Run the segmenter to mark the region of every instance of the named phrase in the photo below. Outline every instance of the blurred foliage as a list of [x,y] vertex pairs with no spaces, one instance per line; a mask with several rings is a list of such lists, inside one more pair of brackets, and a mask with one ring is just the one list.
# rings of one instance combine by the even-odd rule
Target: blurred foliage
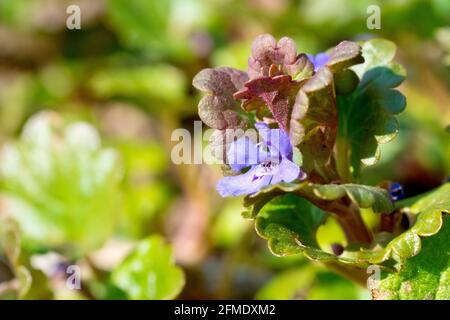
[[[271,33],[278,37],[289,36],[296,40],[300,51],[315,53],[325,50],[345,39],[356,40],[384,37],[397,44],[396,58],[405,66],[408,76],[398,89],[407,97],[408,107],[399,117],[398,139],[380,147],[383,156],[375,166],[361,169],[361,182],[374,185],[389,179],[403,183],[407,197],[417,195],[440,185],[450,174],[450,132],[444,129],[450,125],[450,5],[448,0],[338,0],[237,0],[0,0],[0,142],[1,146],[0,217],[0,298],[141,298],[179,298],[340,299],[368,299],[369,291],[300,257],[272,257],[265,242],[255,237],[250,226],[240,215],[239,201],[219,199],[214,189],[220,168],[200,165],[173,165],[170,160],[172,129],[183,127],[193,132],[192,120],[198,120],[196,107],[199,97],[190,86],[191,78],[202,68],[223,65],[245,69],[252,39],[260,33]],[[342,234],[329,218],[323,225],[317,219],[317,236],[307,240],[331,254],[333,244],[346,244]],[[82,271],[81,291],[65,290],[66,267],[71,264],[79,265]],[[66,29],[66,8],[71,3],[81,7],[81,30]],[[381,29],[369,30],[366,25],[367,7],[375,4],[381,7]],[[32,258],[49,252],[61,255],[57,262],[47,261],[44,267],[35,265]],[[444,252],[446,243],[436,236],[424,239],[424,252],[428,242],[440,242]],[[399,279],[387,279],[386,288],[398,288]],[[406,265],[402,280],[416,270]],[[378,222],[379,216],[368,211],[367,218]],[[185,283],[180,268],[174,265],[171,250],[176,263],[184,269]]]
[[114,271],[112,275],[112,281],[120,288],[124,290],[130,299],[171,299],[177,296],[181,290],[184,284],[184,275],[180,268],[173,265],[173,259],[171,249],[165,245],[160,237],[153,236],[141,241],[134,250]]
[[54,113],[37,113],[29,120],[23,130],[20,141],[15,144],[5,144],[0,155],[0,171],[4,201],[8,203],[5,212],[17,220],[23,233],[24,246],[58,248],[70,256],[82,254],[99,246],[112,234],[115,218],[115,208],[117,203],[112,199],[116,193],[121,173],[121,169],[117,162],[117,155],[113,150],[101,149],[99,137],[95,129],[89,125],[81,122],[75,122],[62,129],[62,120]]

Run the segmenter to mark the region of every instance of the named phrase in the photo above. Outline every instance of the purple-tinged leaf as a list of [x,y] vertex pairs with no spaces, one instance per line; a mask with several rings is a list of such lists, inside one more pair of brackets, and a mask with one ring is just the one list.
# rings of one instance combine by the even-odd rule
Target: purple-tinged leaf
[[341,41],[332,51],[329,59],[326,65],[334,73],[342,70],[354,65],[359,64],[364,62],[364,59],[362,55],[361,48],[357,43],[349,41]]
[[321,168],[331,165],[332,157],[331,157],[336,135],[338,122],[336,106],[336,102],[333,79],[333,75],[327,67],[323,67],[311,78],[304,84],[298,93],[293,108],[290,123],[290,133],[292,145],[298,145],[303,155],[304,162],[303,166],[306,172],[312,177],[314,176],[313,171],[323,177],[326,175]]
[[254,79],[264,76],[289,75],[296,79],[300,78],[297,75],[302,74],[302,78],[312,75],[313,68],[311,62],[303,55],[297,55],[297,49],[293,40],[287,37],[283,37],[277,42],[275,38],[268,34],[264,34],[257,37],[254,41],[252,47],[252,55],[249,59],[248,64],[248,72],[250,79]]
[[286,75],[279,75],[281,76],[269,77],[262,77],[250,80],[245,85],[245,89],[233,94],[236,99],[245,100],[243,104],[244,109],[249,110],[258,109],[264,106],[267,106],[281,129],[288,131],[289,125],[289,119],[291,111],[291,107],[295,96],[301,85],[301,83],[296,81],[292,81],[291,77]]
[[246,73],[235,69],[223,67],[212,69],[205,69],[201,71],[194,77],[193,82],[194,87],[209,94],[200,100],[199,105],[199,115],[203,122],[210,127],[217,129],[224,129],[238,126],[241,120],[235,111],[239,107],[233,97],[233,93],[242,88],[244,83],[248,80]]

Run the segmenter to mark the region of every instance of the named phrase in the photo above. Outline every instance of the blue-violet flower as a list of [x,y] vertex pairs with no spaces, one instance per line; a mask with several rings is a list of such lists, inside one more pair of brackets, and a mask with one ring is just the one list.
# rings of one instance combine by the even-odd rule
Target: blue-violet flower
[[316,72],[322,67],[326,65],[330,58],[328,54],[324,53],[319,53],[316,55],[307,54],[308,59],[313,63],[314,67],[314,71]]
[[268,125],[262,122],[258,122],[255,126],[259,134],[263,141],[257,144],[253,143],[248,136],[242,137],[231,144],[227,153],[228,163],[233,170],[239,173],[243,170],[248,168],[247,172],[233,176],[227,176],[221,179],[217,185],[217,189],[222,197],[233,196],[246,195],[254,193],[266,186],[283,182],[291,182],[298,178],[302,179],[305,175],[301,170],[299,166],[293,162],[293,148],[290,142],[288,134],[284,131],[280,129],[270,129]]
[[389,187],[388,191],[390,196],[393,201],[397,201],[402,199],[405,197],[403,187],[402,185],[396,182],[392,182]]

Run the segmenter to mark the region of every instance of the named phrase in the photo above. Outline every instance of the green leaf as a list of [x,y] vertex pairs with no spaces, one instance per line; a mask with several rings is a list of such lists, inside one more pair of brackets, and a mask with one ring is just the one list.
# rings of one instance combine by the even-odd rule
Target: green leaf
[[357,251],[350,251],[346,250],[341,257],[346,259],[378,264],[391,259],[403,263],[408,259],[417,255],[421,252],[423,244],[423,238],[432,236],[438,233],[443,224],[443,214],[450,214],[450,183],[447,183],[419,200],[409,208],[409,212],[417,215],[416,221],[411,228],[393,239],[384,247],[376,246],[370,250],[364,249]]
[[331,184],[323,185],[304,182],[299,184],[287,183],[282,183],[264,188],[257,193],[244,197],[244,205],[249,210],[243,214],[248,218],[254,218],[265,204],[275,197],[287,193],[294,193],[308,200],[313,203],[320,204],[325,206],[330,203],[336,200],[346,196],[360,208],[372,208],[373,212],[384,213],[389,213],[393,211],[394,207],[392,202],[389,196],[385,190],[377,187],[353,184]]
[[[355,176],[359,175],[362,164],[367,165],[373,165],[380,157],[380,145],[389,142],[396,136],[398,129],[398,123],[395,115],[403,111],[406,105],[406,98],[398,91],[393,89],[405,79],[405,70],[400,65],[393,62],[396,49],[392,42],[380,39],[374,39],[364,43],[362,50],[365,63],[351,68],[357,73],[361,80],[356,90],[351,94],[338,96],[339,129],[338,134],[338,166],[341,170],[348,170],[347,160],[350,156],[350,165]],[[347,176],[344,172],[340,174]]]
[[364,63],[351,67],[357,73],[360,78],[362,78],[364,73],[369,70],[375,67],[387,65],[391,63],[395,56],[396,52],[396,45],[392,42],[388,40],[382,39],[372,39],[365,42],[362,46],[362,54],[364,59]]
[[[141,65],[138,67],[112,67],[101,69],[93,73],[88,82],[89,88],[95,97],[103,99],[118,97],[124,98],[140,98],[151,99],[155,102],[165,103],[163,105],[179,105],[185,100],[185,91],[187,83],[185,77],[182,72],[173,66],[162,64],[154,65]],[[158,86],[154,86],[157,81]]]
[[268,240],[269,248],[275,255],[283,255],[299,253],[303,250],[299,243],[305,246],[319,248],[315,237],[315,233],[320,224],[322,223],[325,217],[325,213],[306,200],[293,194],[287,194],[275,198],[266,204],[259,213],[256,219],[255,225],[257,233],[262,237]]
[[341,198],[346,195],[360,208],[372,208],[373,211],[379,213],[389,213],[393,211],[394,207],[386,190],[376,187],[363,185],[351,184],[345,184],[337,185],[330,184],[326,185],[314,185],[314,191],[317,196],[325,200],[335,200]]
[[338,257],[321,250],[315,240],[316,230],[322,222],[321,217],[322,210],[312,204],[317,202],[320,207],[327,205],[321,201],[333,201],[347,195],[354,203],[362,208],[371,208],[376,212],[389,212],[393,210],[393,206],[384,190],[374,187],[346,184],[348,185],[316,185],[308,183],[298,184],[281,184],[269,187],[256,194],[246,197],[243,203],[250,208],[245,217],[256,218],[256,228],[259,235],[269,241],[269,247],[274,254],[281,255],[297,254],[302,252],[311,259],[315,260],[336,261],[341,263],[362,266],[372,264],[381,264],[389,260],[393,260],[402,262],[418,254],[422,248],[421,239],[436,234],[442,226],[442,212],[450,212],[450,184],[445,185],[423,197],[409,208],[409,212],[417,214],[417,219],[415,223],[410,229],[389,241],[385,246],[375,242],[369,247],[349,247]]
[[342,71],[334,74],[334,79],[336,94],[348,94],[354,91],[358,85],[359,83],[359,79],[355,72],[350,69],[346,69]]
[[368,299],[369,296],[366,290],[355,283],[335,273],[323,271],[317,273],[315,281],[313,285],[310,289],[307,296],[307,300],[355,300]]
[[[166,55],[180,59],[186,60],[190,60],[192,53],[189,41],[185,40],[189,37],[195,26],[208,16],[204,9],[208,6],[201,6],[198,1],[191,1],[169,0],[165,1],[153,0],[113,0],[105,2],[106,10],[106,19],[121,41],[123,45],[129,48],[141,50],[151,57],[155,57],[159,58]],[[185,11],[197,13],[190,19],[186,19]]]
[[[123,202],[123,214],[120,215],[119,229],[121,234],[139,239],[148,234],[148,225],[157,214],[163,212],[169,203],[174,191],[170,182],[154,178],[165,173],[169,162],[169,157],[162,146],[154,141],[135,141],[126,140],[116,142],[113,146],[120,152],[122,161],[126,169],[124,173],[124,180],[122,185],[122,189],[124,193]],[[152,177],[151,179],[140,180],[135,178],[141,176],[144,172]]]
[[241,214],[246,218],[252,219],[255,218],[265,204],[277,196],[282,195],[287,192],[293,192],[302,189],[307,184],[301,184],[282,183],[275,185],[271,185],[267,187],[262,189],[258,192],[254,194],[246,196],[244,199],[244,207],[249,209]]
[[427,299],[425,300],[435,299],[450,300],[450,254],[449,250],[450,236],[450,220],[447,216],[444,220],[443,226],[440,232],[433,236],[422,240],[422,248],[419,254],[401,264],[399,272],[387,274],[381,281],[379,288],[372,291],[374,298],[379,299],[399,299],[403,300],[410,299],[418,300]]
[[355,300],[364,298],[367,291],[360,287],[356,284],[334,273],[323,270],[320,266],[312,264],[307,264],[298,267],[285,270],[274,276],[256,295],[256,299],[271,300],[306,299],[311,300]]
[[242,209],[242,204],[240,199],[236,198],[226,203],[225,205],[217,215],[211,227],[211,234],[213,242],[219,247],[230,248],[239,244],[246,232],[253,223],[250,221],[243,221],[241,216],[238,214]]
[[77,122],[66,124],[58,114],[51,112],[43,112],[33,116],[25,125],[20,139],[3,147],[0,153],[1,196],[6,204],[6,210],[19,224],[23,237],[22,242],[28,249],[49,248],[62,251],[67,254],[76,256],[101,245],[111,234],[115,225],[118,195],[118,188],[121,177],[121,170],[116,152],[112,149],[102,148],[97,131],[87,123]]
[[298,298],[299,295],[305,295],[313,284],[317,272],[315,267],[311,264],[307,264],[307,265],[297,268],[290,269],[282,272],[269,281],[256,295],[256,299],[267,300],[284,300]]
[[32,276],[30,272],[25,266],[21,265],[19,267],[18,265],[16,272],[16,276],[19,282],[19,290],[18,295],[19,297],[23,297],[27,294],[31,287],[32,281]]
[[127,293],[129,299],[160,299],[162,300],[175,298],[180,292],[184,285],[185,281],[184,274],[181,268],[177,267],[173,260],[171,248],[164,243],[163,239],[159,236],[150,236],[140,242],[130,255],[112,272],[112,280],[114,284]]
[[318,174],[326,181],[332,181],[338,178],[333,167],[332,155],[338,127],[338,115],[336,105],[336,93],[334,79],[339,80],[338,91],[352,91],[357,81],[354,75],[346,68],[364,61],[361,55],[361,47],[356,43],[344,40],[331,51],[330,58],[326,66],[321,68],[310,78],[306,80],[297,95],[292,110],[289,129],[291,140],[294,146],[298,146],[303,156],[304,161],[302,169],[309,174],[310,178],[315,178]]

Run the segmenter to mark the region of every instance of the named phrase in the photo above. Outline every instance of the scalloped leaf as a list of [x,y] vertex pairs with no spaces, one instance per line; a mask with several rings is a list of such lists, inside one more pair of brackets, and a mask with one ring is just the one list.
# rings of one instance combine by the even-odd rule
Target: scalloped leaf
[[417,219],[413,226],[408,230],[393,239],[383,248],[377,246],[371,250],[363,249],[359,251],[345,251],[341,258],[346,259],[378,264],[391,259],[401,262],[403,262],[412,257],[418,255],[422,247],[422,238],[432,236],[438,233],[443,224],[443,214],[450,214],[450,183],[447,183],[419,200],[413,205],[409,209],[412,214],[417,214]]
[[304,251],[299,243],[306,247],[310,247],[319,248],[315,236],[316,231],[319,226],[325,219],[325,213],[305,199],[293,194],[287,194],[276,197],[263,206],[256,219],[255,226],[257,233],[263,238],[268,240],[269,249],[276,255],[283,255],[294,254]]
[[351,66],[365,62],[361,52],[361,47],[357,43],[349,41],[342,41],[331,51],[330,57],[326,65],[334,73],[341,71]]
[[244,83],[249,79],[246,73],[232,68],[224,67],[208,68],[201,71],[193,78],[193,86],[199,90],[208,93],[200,101],[198,106],[199,110],[199,115],[202,121],[209,127],[222,130],[228,128],[232,128],[238,126],[241,121],[237,113],[239,106],[233,97],[234,93],[243,88]]
[[264,205],[256,218],[255,224],[255,228],[259,236],[267,240],[270,251],[275,255],[280,256],[293,255],[302,253],[308,258],[312,260],[325,262],[329,261],[358,264],[358,262],[340,258],[324,251],[320,248],[316,240],[316,233],[319,226],[323,223],[326,216],[325,212],[298,195],[289,193],[280,196],[276,196]]
[[[389,202],[374,204],[381,200],[375,198],[388,196],[376,188],[352,185],[341,185],[340,188],[304,183],[299,185],[291,184],[281,184],[264,189],[259,193],[245,198],[244,204],[250,207],[247,217],[256,218],[256,228],[259,235],[269,241],[269,247],[274,254],[283,255],[303,253],[311,260],[332,261],[359,266],[366,266],[370,264],[381,264],[391,259],[402,262],[419,254],[422,247],[422,238],[431,236],[437,233],[442,226],[443,213],[450,213],[450,183],[443,186],[419,200],[410,208],[410,212],[418,214],[416,222],[410,229],[393,239],[384,248],[375,242],[371,248],[348,248],[338,257],[323,251],[318,247],[316,242],[311,240],[320,224],[318,219],[312,219],[319,216],[316,210],[323,211],[309,202],[315,196],[320,193],[320,199],[327,198],[330,202],[349,193],[353,202],[360,205],[382,209],[386,206],[393,207]],[[303,227],[306,221],[311,224],[309,229]],[[300,218],[298,214],[306,214]]]
[[298,93],[293,107],[290,122],[290,133],[291,141],[294,146],[298,145],[303,157],[303,163],[302,167],[310,176],[315,170],[320,175],[324,175],[321,168],[326,164],[329,163],[336,136],[338,121],[334,89],[333,74],[328,68],[322,67],[314,76],[307,80]]
[[343,184],[339,185],[330,184],[326,185],[314,185],[314,193],[319,197],[325,200],[335,200],[344,197],[346,194],[359,208],[372,208],[373,211],[379,213],[389,213],[394,210],[394,206],[386,190],[377,187],[353,184]]
[[423,239],[421,252],[416,256],[404,262],[400,267],[399,272],[387,274],[381,281],[379,287],[372,291],[372,296],[376,299],[427,300],[433,299],[446,300],[450,300],[450,254],[449,250],[450,236],[450,218],[446,217],[443,222],[443,226],[440,232],[429,238]]
[[279,183],[281,184],[271,185],[262,189],[258,192],[247,196],[244,199],[244,207],[249,209],[241,214],[246,218],[252,219],[256,217],[259,212],[264,205],[275,197],[282,194],[287,193],[298,191],[306,188],[307,183],[296,184],[288,183]]
[[256,110],[260,112],[267,106],[276,121],[281,129],[288,131],[290,112],[291,114],[291,107],[294,102],[295,97],[302,83],[295,81],[293,81],[289,75],[279,75],[272,77],[261,77],[248,81],[245,85],[245,89],[235,93],[234,98],[243,100],[243,108],[247,110]]
[[399,85],[404,80],[406,73],[402,66],[392,61],[395,56],[396,49],[395,44],[387,40],[379,39],[373,39],[364,43],[362,51],[365,62],[351,68],[357,73],[361,80],[357,88],[352,94],[339,96],[337,101],[339,117],[338,143],[340,156],[338,160],[345,163],[337,164],[340,169],[344,167],[347,160],[343,160],[349,157],[354,176],[358,176],[362,165],[374,165],[380,157],[380,145],[389,142],[396,136],[398,129],[398,123],[395,115],[403,111],[406,105],[406,99],[399,91],[392,89]]
[[377,187],[353,184],[346,184],[338,185],[334,184],[322,185],[304,182],[300,184],[286,183],[282,183],[264,188],[257,193],[244,197],[244,205],[249,210],[243,214],[248,218],[254,218],[265,204],[277,196],[286,193],[294,193],[309,200],[312,203],[319,203],[324,206],[329,203],[344,196],[348,196],[351,201],[361,208],[372,208],[373,211],[379,213],[388,213],[392,212],[394,208],[393,204],[385,190]]
[[320,176],[321,180],[330,181],[337,179],[337,175],[333,168],[332,154],[338,129],[338,115],[336,105],[336,99],[334,79],[335,73],[341,89],[352,89],[346,78],[339,77],[338,74],[347,75],[344,71],[351,66],[363,62],[360,46],[356,43],[348,41],[343,41],[332,50],[326,66],[319,69],[312,77],[308,79],[299,91],[292,109],[289,132],[292,144],[299,147],[304,159],[303,170],[309,174],[310,178],[317,182],[315,177]]
[[185,283],[185,278],[182,269],[175,265],[173,260],[171,247],[165,244],[163,240],[160,236],[151,236],[139,242],[140,243],[131,253],[112,273],[112,279],[113,283],[126,292],[129,298],[139,300],[146,299],[156,299],[160,300],[173,299],[179,294]]

